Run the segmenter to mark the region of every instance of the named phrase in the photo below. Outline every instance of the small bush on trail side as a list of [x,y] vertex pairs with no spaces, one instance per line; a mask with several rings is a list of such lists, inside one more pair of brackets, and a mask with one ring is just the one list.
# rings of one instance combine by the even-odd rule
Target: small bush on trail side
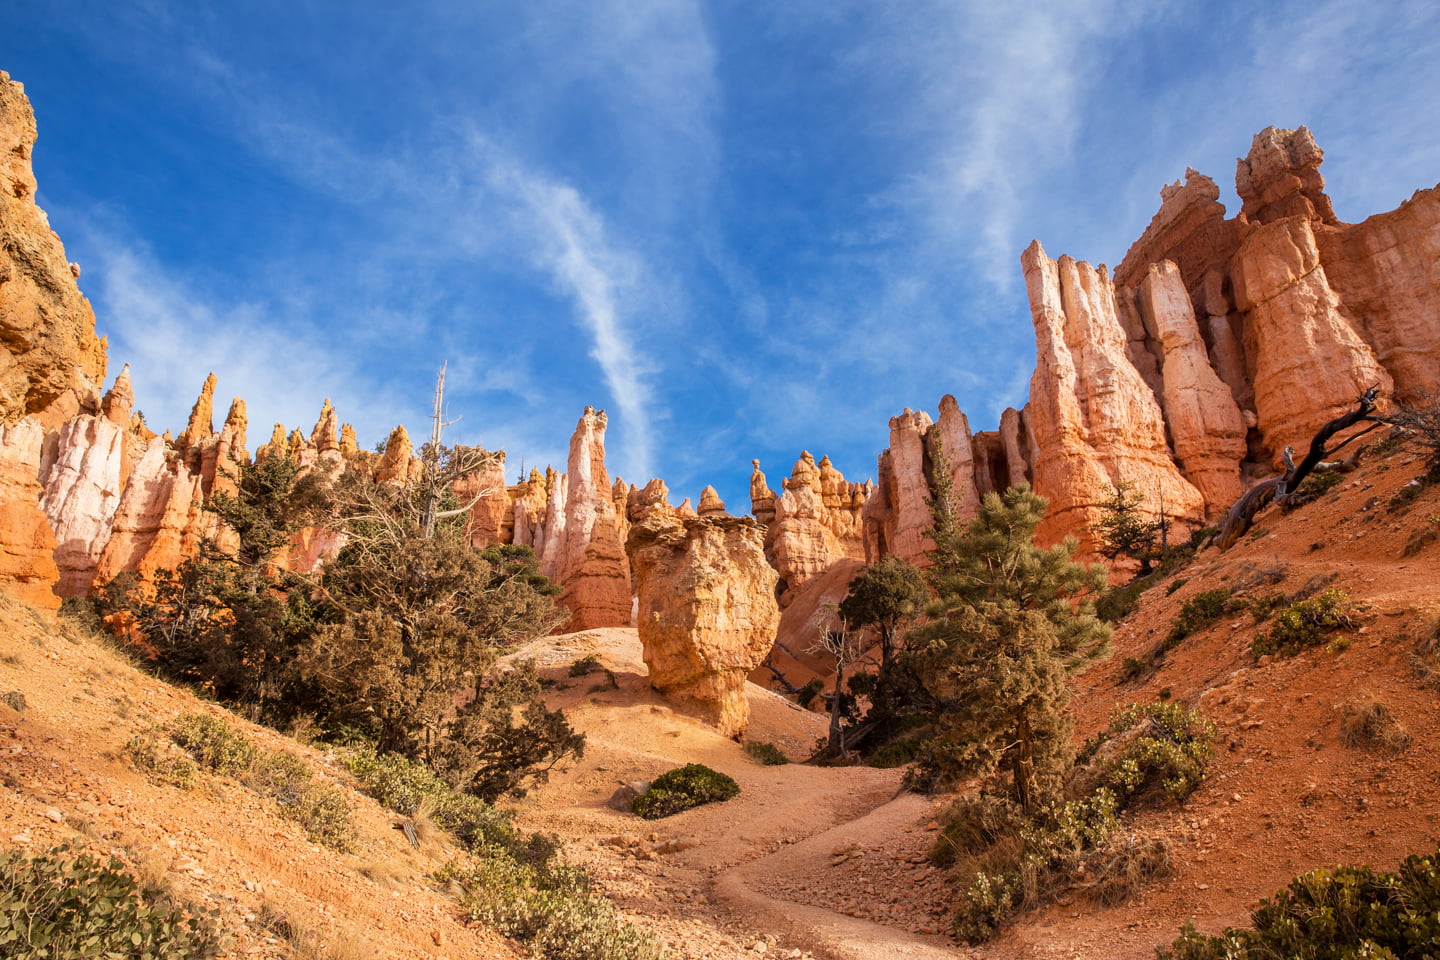
[[1217,936],[1203,936],[1187,921],[1179,938],[1167,949],[1156,951],[1160,960],[1268,960],[1279,957],[1334,958],[1407,958],[1433,955],[1432,945],[1440,941],[1440,855],[1411,856],[1393,873],[1378,871],[1366,866],[1342,866],[1331,869],[1319,869],[1295,877],[1287,887],[1259,904],[1251,913],[1252,927],[1227,929]]
[[143,733],[132,736],[123,748],[125,754],[130,758],[132,765],[152,779],[186,790],[192,789],[195,785],[198,769],[194,761],[187,756],[172,753],[173,747],[159,737],[159,727]]
[[62,845],[32,858],[17,850],[0,855],[0,955],[17,960],[66,960],[85,957],[121,957],[139,960],[206,960],[220,953],[220,938],[210,915],[192,916],[170,904],[165,890],[141,885],[128,871],[124,864],[112,858],[106,864],[87,853],[73,853],[71,848]]
[[1256,659],[1266,655],[1291,655],[1324,642],[1328,633],[1343,628],[1354,628],[1356,624],[1349,614],[1351,604],[1348,597],[1342,590],[1331,588],[1310,599],[1298,601],[1276,615],[1274,623],[1269,631],[1255,637],[1251,646],[1252,656]]
[[415,818],[425,811],[436,826],[452,834],[463,847],[471,852],[484,851],[488,855],[501,855],[522,863],[546,863],[559,847],[556,838],[542,833],[524,835],[513,826],[511,813],[493,806],[479,797],[457,792],[422,763],[396,754],[378,754],[371,747],[344,753],[340,758],[342,765],[361,782],[363,789],[382,805],[406,817]]
[[644,819],[658,819],[670,816],[707,803],[726,801],[738,795],[741,789],[731,777],[700,764],[691,764],[663,773],[653,781],[647,793],[634,800],[633,811]]
[[783,752],[773,744],[768,742],[748,741],[743,745],[742,750],[747,757],[762,765],[770,766],[788,764],[789,760]]
[[1166,596],[1171,596],[1189,582],[1189,578],[1176,578],[1167,585],[1165,592]]
[[1185,601],[1165,640],[1158,649],[1163,652],[1172,648],[1182,640],[1202,628],[1220,619],[1228,610],[1231,591],[1225,588],[1220,588],[1199,593]]

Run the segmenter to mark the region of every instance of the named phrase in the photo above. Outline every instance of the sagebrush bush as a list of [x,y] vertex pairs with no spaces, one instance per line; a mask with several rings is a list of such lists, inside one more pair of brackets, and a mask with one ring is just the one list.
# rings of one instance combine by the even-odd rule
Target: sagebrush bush
[[210,916],[191,916],[167,903],[162,891],[144,888],[127,871],[123,863],[112,858],[104,864],[93,856],[61,846],[33,858],[14,850],[0,856],[0,955],[15,960],[78,960],[82,958],[124,958],[138,960],[186,960],[215,957],[220,951],[220,938]]
[[777,747],[773,744],[768,742],[748,741],[741,747],[745,755],[751,759],[763,765],[784,765],[789,763],[788,757]]
[[495,807],[479,797],[457,792],[422,763],[394,754],[379,754],[370,747],[344,753],[340,758],[342,765],[361,782],[362,788],[382,805],[406,817],[415,817],[423,808],[435,825],[450,833],[468,850],[502,851],[506,857],[525,863],[545,863],[552,857],[559,844],[554,837],[542,833],[524,834],[513,826],[511,813]]
[[[957,876],[962,892],[952,920],[952,932],[961,940],[972,945],[991,940],[1018,912],[1046,903],[1068,888],[1083,864],[1085,873],[1104,868],[1116,855],[1131,856],[1124,846],[1117,848],[1110,842],[1117,828],[1115,795],[1103,788],[1089,796],[1066,803],[1051,816],[1027,821],[1022,817],[1006,820],[1003,811],[994,811],[997,818],[988,823],[983,819],[969,828],[975,833],[970,842],[983,844],[964,858],[956,856]],[[957,851],[964,849],[965,837],[957,837]],[[993,812],[982,811],[982,818]]]
[[568,672],[570,677],[580,677],[601,669],[599,661],[596,655],[590,654],[574,661],[569,668]]
[[465,867],[453,862],[435,874],[439,883],[455,882],[464,890],[459,903],[472,917],[528,945],[534,955],[542,960],[662,960],[667,955],[645,934],[623,921],[610,900],[591,892],[587,874],[577,868],[561,864],[542,866],[518,863],[505,857],[481,859]]
[[657,819],[670,816],[703,804],[728,800],[738,795],[740,788],[732,778],[703,765],[694,763],[663,773],[653,781],[648,792],[634,800],[632,810],[644,819]]
[[198,767],[188,756],[172,754],[173,747],[159,738],[158,728],[131,737],[122,749],[136,768],[153,779],[170,784],[184,790],[192,789],[196,782]]
[[[1187,798],[1203,781],[1213,754],[1213,744],[1219,729],[1198,713],[1175,703],[1132,704],[1115,713],[1109,727],[1087,743],[1082,750],[1079,763],[1096,767],[1091,773],[1096,783],[1116,794],[1120,809],[1165,797],[1178,803]],[[1117,742],[1121,747],[1106,754],[1106,746]]]
[[177,718],[171,730],[171,739],[211,772],[236,779],[257,793],[275,800],[282,815],[299,823],[312,841],[341,852],[353,852],[355,832],[348,803],[340,790],[332,786],[314,782],[313,770],[303,760],[288,754],[262,751],[222,719],[206,714],[191,714]]
[[259,752],[245,737],[220,718],[205,714],[190,714],[177,718],[171,730],[171,736],[175,743],[192,755],[199,764],[214,773],[238,778],[247,771],[257,758]]
[[1421,958],[1434,956],[1434,947],[1440,940],[1440,855],[1409,856],[1395,873],[1377,871],[1365,866],[1344,866],[1301,874],[1273,897],[1262,901],[1251,914],[1252,927],[1227,929],[1217,936],[1202,936],[1188,921],[1170,948],[1157,951],[1160,960],[1269,960],[1273,958],[1355,958]]
[[1310,599],[1298,601],[1277,614],[1270,630],[1255,637],[1251,645],[1252,656],[1257,659],[1266,655],[1289,655],[1323,643],[1330,632],[1343,628],[1352,628],[1356,625],[1350,615],[1351,604],[1348,596],[1339,589],[1331,588]]

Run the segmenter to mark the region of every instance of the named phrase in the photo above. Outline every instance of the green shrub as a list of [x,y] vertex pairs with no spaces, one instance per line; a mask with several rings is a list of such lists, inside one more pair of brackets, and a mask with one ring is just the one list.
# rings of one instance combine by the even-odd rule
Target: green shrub
[[1216,937],[1200,935],[1188,921],[1170,948],[1157,951],[1160,960],[1257,960],[1284,957],[1348,960],[1423,957],[1433,956],[1440,939],[1440,855],[1410,856],[1395,873],[1375,871],[1363,865],[1314,870],[1296,877],[1272,898],[1262,901],[1251,914],[1251,928],[1229,928]]
[[657,819],[670,816],[703,804],[728,800],[739,794],[740,788],[732,778],[700,764],[693,763],[664,773],[655,779],[647,793],[634,800],[633,811],[644,819]]
[[204,767],[217,774],[237,779],[256,792],[275,800],[282,815],[299,823],[312,841],[341,852],[352,852],[355,833],[348,804],[342,792],[334,787],[315,783],[312,769],[302,760],[289,754],[263,752],[222,719],[205,714],[191,714],[177,718],[170,735],[176,744],[187,751]]
[[342,765],[361,782],[363,789],[382,805],[406,817],[413,817],[424,808],[432,822],[453,835],[466,850],[501,851],[505,857],[524,863],[546,863],[559,847],[556,838],[542,833],[523,834],[513,826],[511,813],[494,807],[479,797],[457,792],[422,763],[394,754],[378,754],[371,747],[344,753],[340,758]]
[[198,769],[196,765],[189,757],[172,753],[171,748],[157,736],[156,728],[141,734],[133,735],[122,748],[135,767],[154,780],[171,784],[187,791],[195,786]]
[[1176,578],[1167,584],[1165,592],[1167,597],[1172,595],[1189,582],[1189,578]]
[[915,762],[923,756],[928,748],[925,739],[908,736],[894,739],[875,750],[866,761],[869,766],[880,769],[891,769]]
[[1136,704],[1116,712],[1107,730],[1087,742],[1081,753],[1081,762],[1087,762],[1098,755],[1109,741],[1123,740],[1123,746],[1113,755],[1099,761],[1095,772],[1098,785],[1115,793],[1120,809],[1165,797],[1176,802],[1185,800],[1203,781],[1213,754],[1213,744],[1219,729],[1199,714],[1175,703]]
[[997,839],[982,849],[992,862],[976,867],[976,857],[956,863],[974,871],[958,878],[963,889],[952,922],[952,931],[960,940],[973,945],[992,939],[1019,911],[1043,904],[1070,885],[1071,878],[1081,872],[1110,871],[1107,865],[1125,847],[1112,844],[1111,839],[1117,827],[1115,794],[1102,788],[1092,795],[1065,803],[1052,817],[1031,821],[996,821]]
[[1315,500],[1339,486],[1344,478],[1344,474],[1336,470],[1314,471],[1309,474],[1294,493],[1285,498],[1281,509],[1288,511]]
[[1256,622],[1262,622],[1270,618],[1278,610],[1285,606],[1288,598],[1282,593],[1275,593],[1251,598],[1246,605]]
[[647,935],[622,921],[611,901],[590,891],[588,875],[576,868],[561,864],[539,867],[501,857],[482,859],[465,867],[452,863],[435,875],[440,883],[455,882],[463,888],[460,903],[473,920],[479,920],[505,934],[529,945],[533,955],[544,960],[662,960],[666,955]]
[[215,957],[220,951],[220,938],[209,916],[193,917],[168,904],[162,890],[142,888],[118,859],[103,863],[86,853],[73,854],[64,845],[32,858],[16,850],[0,855],[0,956],[22,960],[74,960],[81,958],[134,958],[138,960],[185,960]]
[[1117,623],[1134,610],[1141,594],[1153,584],[1153,577],[1146,577],[1125,585],[1112,588],[1096,601],[1095,612],[1098,617],[1110,623]]
[[1122,680],[1132,680],[1138,678],[1151,666],[1153,662],[1146,660],[1127,656],[1122,658],[1120,675]]
[[601,669],[597,655],[591,654],[574,661],[571,665],[568,672],[570,677],[581,677]]
[[171,730],[171,736],[175,743],[192,755],[200,765],[217,774],[239,778],[258,758],[258,751],[244,736],[233,729],[222,719],[206,714],[188,714],[177,719]]
[[777,747],[773,744],[768,742],[749,741],[743,744],[742,750],[747,757],[762,765],[784,765],[789,763],[788,757]]
[[1169,633],[1159,649],[1163,653],[1196,631],[1218,620],[1228,611],[1231,592],[1224,587],[1199,593],[1185,601]]
[[1251,653],[1257,659],[1268,654],[1289,655],[1323,643],[1328,632],[1343,628],[1352,628],[1356,625],[1349,615],[1350,604],[1348,596],[1342,591],[1331,587],[1312,599],[1298,601],[1279,613],[1269,631],[1254,638],[1251,645]]

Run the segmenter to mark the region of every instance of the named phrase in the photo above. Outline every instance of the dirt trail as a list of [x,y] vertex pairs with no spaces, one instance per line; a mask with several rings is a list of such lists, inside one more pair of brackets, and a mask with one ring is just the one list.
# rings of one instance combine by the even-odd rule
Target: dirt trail
[[878,843],[884,845],[931,815],[931,801],[908,793],[886,803],[856,819],[846,821],[768,856],[745,863],[720,875],[713,888],[718,899],[739,915],[764,917],[767,923],[785,930],[790,937],[806,943],[819,954],[842,960],[879,960],[894,957],[946,960],[971,953],[957,949],[940,937],[920,935],[824,908],[768,895],[760,890],[774,888],[776,877],[810,876],[825,871],[836,858],[835,850],[849,850]]
[[[535,656],[543,674],[556,681],[550,697],[587,736],[586,757],[547,786],[521,815],[526,826],[553,831],[567,839],[567,854],[588,866],[620,906],[667,941],[678,958],[754,958],[757,942],[765,942],[765,956],[877,960],[893,957],[948,958],[970,955],[945,940],[943,877],[925,861],[935,809],[932,800],[900,792],[902,771],[857,767],[761,766],[744,756],[740,747],[697,721],[673,712],[648,686],[635,630],[607,629],[543,640],[520,654]],[[618,782],[649,778],[686,762],[700,762],[733,776],[743,789],[739,798],[652,823],[604,806]],[[795,760],[805,757],[827,721],[752,685],[750,740],[774,743]],[[593,654],[608,671],[570,679],[568,664]]]

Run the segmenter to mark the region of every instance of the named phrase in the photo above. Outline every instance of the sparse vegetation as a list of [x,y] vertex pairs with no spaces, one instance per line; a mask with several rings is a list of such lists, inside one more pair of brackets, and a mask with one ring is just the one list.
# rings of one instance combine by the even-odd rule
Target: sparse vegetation
[[1114,484],[1112,495],[1097,505],[1104,513],[1091,529],[1098,541],[1101,555],[1113,562],[1122,556],[1136,561],[1140,564],[1137,576],[1143,577],[1151,573],[1157,563],[1165,556],[1168,546],[1166,539],[1170,525],[1162,507],[1157,517],[1151,517],[1144,511],[1145,497],[1128,482]]
[[1402,439],[1406,445],[1417,448],[1424,458],[1426,471],[1424,478],[1427,483],[1440,482],[1440,396],[1430,395],[1403,406],[1386,419],[1391,423],[1403,429]]
[[1371,749],[1394,754],[1403,752],[1411,746],[1414,739],[1384,704],[1372,698],[1364,700],[1345,703],[1341,708],[1341,740],[1347,747]]
[[1160,652],[1165,652],[1193,633],[1217,621],[1228,612],[1231,590],[1220,588],[1201,592],[1185,601],[1162,646]]
[[1297,601],[1277,614],[1270,630],[1255,637],[1251,645],[1251,653],[1257,659],[1266,655],[1290,655],[1325,642],[1328,633],[1339,629],[1355,627],[1355,623],[1350,614],[1351,605],[1348,597],[1343,591],[1331,588],[1310,599]]
[[1251,913],[1251,928],[1228,928],[1217,936],[1202,936],[1188,921],[1170,948],[1158,951],[1159,960],[1268,960],[1275,957],[1314,958],[1422,958],[1433,954],[1433,945],[1440,941],[1440,855],[1409,856],[1393,874],[1363,866],[1345,866],[1315,870],[1298,876],[1273,897],[1262,901]]
[[634,800],[632,810],[643,819],[658,819],[674,815],[697,806],[731,799],[739,794],[740,788],[732,778],[703,765],[694,763],[663,773],[653,781],[648,792]]
[[275,800],[282,815],[299,823],[312,841],[342,852],[353,850],[354,830],[348,803],[339,788],[316,782],[309,766],[294,756],[260,750],[222,719],[206,714],[190,714],[178,719],[171,731],[171,738],[203,767],[217,774],[239,780],[257,793]]
[[1166,587],[1165,592],[1166,596],[1171,596],[1189,582],[1189,578],[1174,578]]
[[1121,902],[1150,879],[1168,875],[1173,868],[1168,847],[1164,840],[1122,831],[1118,815],[1129,808],[1163,799],[1182,800],[1204,779],[1217,729],[1202,717],[1175,704],[1133,705],[1116,713],[1109,728],[1086,745],[1069,777],[1072,799],[1029,815],[1010,799],[992,792],[956,801],[931,852],[932,863],[950,867],[961,894],[952,925],[956,936],[972,945],[993,938],[1015,915],[1073,890],[1103,905]]
[[458,884],[463,890],[459,904],[471,916],[528,945],[533,955],[542,960],[662,960],[666,955],[647,935],[622,921],[612,902],[590,891],[590,880],[582,870],[563,864],[527,865],[502,857],[479,859],[465,866],[454,862],[436,874],[437,882]]
[[768,742],[748,741],[742,745],[742,750],[747,757],[762,765],[770,766],[787,764],[789,760],[783,752],[773,744]]
[[173,752],[175,748],[168,739],[161,739],[159,727],[133,736],[124,745],[124,752],[136,768],[155,780],[186,790],[193,789],[198,773],[197,765],[187,756]]
[[0,955],[17,960],[79,960],[83,958],[122,957],[137,960],[197,960],[214,957],[220,952],[221,940],[210,915],[193,916],[171,903],[165,889],[139,883],[119,859],[102,862],[91,855],[61,845],[33,858],[17,850],[0,854]]

